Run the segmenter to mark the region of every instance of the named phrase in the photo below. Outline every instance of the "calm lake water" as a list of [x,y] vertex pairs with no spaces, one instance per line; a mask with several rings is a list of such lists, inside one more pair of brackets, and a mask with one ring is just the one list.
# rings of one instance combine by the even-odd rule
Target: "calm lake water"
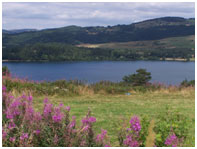
[[130,74],[135,73],[137,69],[141,68],[145,68],[149,72],[151,72],[152,78],[151,82],[159,82],[167,84],[172,84],[177,85],[185,79],[190,80],[195,79],[195,62],[186,62],[164,61],[107,61],[100,62],[3,62],[3,66],[6,65],[10,70],[13,76],[21,78],[28,78],[29,80],[40,81],[42,80],[53,81],[61,79],[67,79],[65,80],[76,79],[86,81],[87,83],[91,83],[103,80],[108,80],[116,82],[121,81],[123,76]]

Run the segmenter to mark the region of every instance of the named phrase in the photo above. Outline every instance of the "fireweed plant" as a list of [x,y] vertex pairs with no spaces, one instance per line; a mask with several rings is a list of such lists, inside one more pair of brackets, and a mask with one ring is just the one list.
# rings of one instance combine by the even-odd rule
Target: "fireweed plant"
[[2,132],[3,146],[65,146],[91,146],[89,147],[98,146],[110,146],[110,142],[108,141],[107,132],[106,130],[101,130],[101,134],[96,135],[93,129],[93,125],[96,121],[96,118],[91,116],[90,111],[88,113],[85,118],[82,119],[82,123],[80,127],[77,127],[76,124],[75,115],[70,119],[69,113],[70,111],[70,107],[59,104],[59,106],[55,106],[49,102],[46,97],[43,102],[44,106],[42,113],[35,111],[32,104],[33,98],[30,94],[29,96],[23,95],[17,98],[6,92],[6,88],[7,87],[3,86],[3,125]]
[[[3,146],[14,147],[73,147],[71,146],[78,147],[107,147],[111,146],[108,135],[106,130],[101,129],[101,134],[96,134],[93,126],[96,122],[96,117],[91,116],[91,112],[89,109],[86,116],[81,120],[81,126],[76,126],[76,117],[74,116],[70,117],[70,112],[71,108],[62,104],[55,106],[49,102],[49,101],[46,97],[43,101],[44,106],[42,112],[37,112],[34,108],[32,103],[33,99],[32,95],[27,95],[23,94],[18,97],[14,97],[11,93],[7,91],[6,86],[2,86],[2,138]],[[150,120],[142,118],[141,119],[137,116],[133,116],[130,120],[129,125],[123,127],[118,133],[119,146],[134,147],[145,146],[147,132]],[[180,129],[174,129],[171,127],[169,131],[162,126],[157,127],[156,125],[155,131],[157,135],[160,134],[165,137],[163,139],[153,138],[155,146],[166,146],[173,147],[180,146],[183,142],[186,135],[186,131],[183,133],[178,130]],[[164,131],[160,131],[165,129],[165,134],[164,136]]]

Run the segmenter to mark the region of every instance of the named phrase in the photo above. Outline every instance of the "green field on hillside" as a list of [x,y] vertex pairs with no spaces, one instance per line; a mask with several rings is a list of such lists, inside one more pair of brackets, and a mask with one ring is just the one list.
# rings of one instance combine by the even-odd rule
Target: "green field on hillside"
[[193,48],[194,50],[195,44],[195,36],[193,35],[189,35],[191,36],[173,37],[167,38],[159,40],[152,40],[140,41],[122,42],[102,43],[104,44],[82,44],[77,46],[81,47],[98,48],[103,48],[120,49],[141,49],[142,51],[148,49],[156,49],[164,47],[167,48],[172,48],[170,49],[177,48]]

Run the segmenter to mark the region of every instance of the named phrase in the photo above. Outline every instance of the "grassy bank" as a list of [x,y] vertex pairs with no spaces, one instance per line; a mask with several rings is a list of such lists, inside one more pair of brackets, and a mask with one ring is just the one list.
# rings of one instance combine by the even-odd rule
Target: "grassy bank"
[[[171,111],[175,111],[176,115],[178,113],[188,118],[189,132],[187,138],[181,146],[194,146],[195,140],[195,91],[193,86],[185,87],[180,87],[172,86],[168,87],[163,85],[148,85],[145,87],[134,87],[127,85],[119,83],[119,84],[108,82],[102,82],[89,86],[87,86],[82,83],[78,81],[70,82],[61,81],[53,82],[48,82],[36,83],[18,79],[7,78],[3,77],[3,83],[12,94],[17,97],[24,93],[25,94],[30,94],[34,97],[33,102],[34,107],[36,111],[42,111],[43,107],[43,99],[46,97],[55,105],[63,104],[71,107],[70,115],[75,115],[77,119],[77,123],[80,124],[81,120],[90,108],[92,112],[92,116],[97,118],[94,128],[97,133],[100,132],[100,128],[107,130],[109,135],[112,146],[119,146],[118,137],[118,131],[120,127],[120,121],[123,119],[127,119],[128,122],[132,115],[137,115],[141,117],[145,116],[156,121],[158,126],[160,122],[160,118],[162,115],[166,116],[167,108]],[[124,94],[129,92],[131,94]]]

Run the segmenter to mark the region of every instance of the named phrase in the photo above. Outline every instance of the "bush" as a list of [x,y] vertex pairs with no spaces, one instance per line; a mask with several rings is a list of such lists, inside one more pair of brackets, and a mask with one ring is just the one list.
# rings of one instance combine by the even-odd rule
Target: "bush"
[[195,80],[188,81],[186,78],[185,80],[181,82],[181,85],[182,87],[195,86]]
[[10,72],[7,66],[3,66],[2,69],[2,75],[5,76],[9,76],[10,74]]
[[146,85],[148,82],[149,81],[151,80],[151,73],[146,71],[146,69],[140,69],[136,70],[137,74],[134,74],[126,76],[123,77],[123,81],[127,83],[131,83],[132,85],[137,86]]

